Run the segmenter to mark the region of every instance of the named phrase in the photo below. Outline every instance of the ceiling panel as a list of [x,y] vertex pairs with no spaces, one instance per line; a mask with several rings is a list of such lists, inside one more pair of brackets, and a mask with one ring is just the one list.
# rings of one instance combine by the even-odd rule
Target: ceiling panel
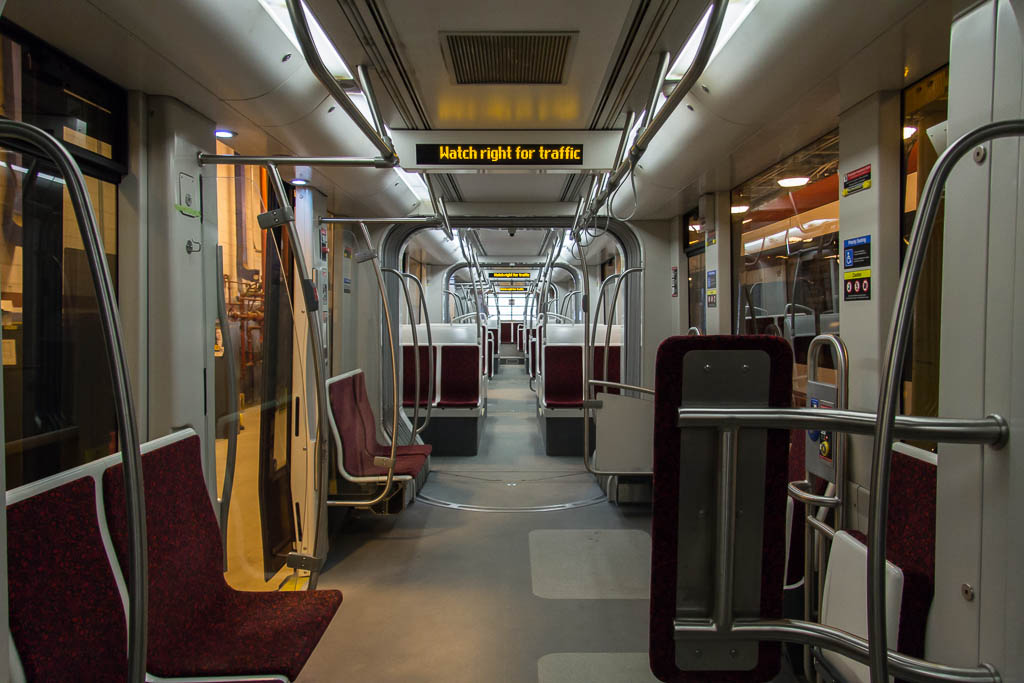
[[480,229],[478,234],[485,251],[485,259],[489,260],[493,257],[502,256],[515,256],[536,258],[544,240],[547,230],[541,229],[520,229],[516,230],[514,236],[510,235],[507,230],[499,229]]
[[[518,0],[511,2],[468,0],[451,0],[441,3],[418,0],[384,0],[384,5],[404,64],[411,72],[433,128],[514,129],[580,129],[588,127],[599,94],[624,27],[628,26],[632,3],[619,0]],[[522,32],[575,32],[562,85],[456,85],[442,53],[441,33],[481,31]]]
[[488,174],[458,174],[454,176],[465,202],[504,202],[508,201],[521,202],[527,201],[544,202],[559,202],[567,176],[563,174],[510,173]]

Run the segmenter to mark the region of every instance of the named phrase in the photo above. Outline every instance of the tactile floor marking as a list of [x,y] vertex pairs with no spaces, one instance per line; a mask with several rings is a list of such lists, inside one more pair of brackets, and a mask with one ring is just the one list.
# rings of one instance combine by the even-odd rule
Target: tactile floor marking
[[657,679],[650,673],[648,652],[629,653],[554,653],[543,656],[538,661],[538,683],[657,683]]
[[532,590],[537,597],[549,599],[649,599],[651,543],[650,535],[645,531],[616,529],[546,530],[531,530],[529,538]]

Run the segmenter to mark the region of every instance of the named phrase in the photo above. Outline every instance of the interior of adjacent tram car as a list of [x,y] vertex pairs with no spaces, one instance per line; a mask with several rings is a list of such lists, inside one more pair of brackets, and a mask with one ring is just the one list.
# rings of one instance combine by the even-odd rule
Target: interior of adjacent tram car
[[1024,461],[1013,454],[1024,407],[1024,236],[1024,5],[1013,0],[891,0],[867,5],[830,0],[520,0],[512,4],[463,0],[0,0],[0,316],[4,509],[0,516],[1,681],[336,681],[482,683],[838,683],[1023,681]]

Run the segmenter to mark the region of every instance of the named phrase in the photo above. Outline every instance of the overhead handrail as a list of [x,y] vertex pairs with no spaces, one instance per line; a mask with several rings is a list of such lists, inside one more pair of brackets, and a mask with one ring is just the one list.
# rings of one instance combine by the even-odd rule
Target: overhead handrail
[[[380,132],[367,120],[327,67],[320,56],[309,28],[303,8],[303,0],[285,0],[288,10],[293,30],[304,57],[313,74],[348,115],[363,134],[392,166],[397,166],[399,162],[391,141],[384,132],[382,123]],[[372,97],[371,92],[363,91],[368,100]]]
[[[408,446],[414,444],[417,433],[415,427],[418,422],[420,397],[420,369],[419,346],[417,326],[415,322],[415,311],[412,304],[411,295],[403,273],[393,268],[381,268],[382,272],[395,275],[399,280],[403,294],[407,304],[414,350],[414,359],[415,385],[413,415],[412,422],[413,428],[410,433]],[[392,432],[392,440],[397,439],[397,433]]]
[[214,154],[201,152],[197,155],[200,165],[261,165],[269,163],[302,166],[391,168],[394,164],[379,157],[320,156],[312,157],[280,155],[263,156],[255,155]]
[[76,161],[62,144],[52,136],[33,125],[20,121],[0,119],[0,140],[14,140],[30,145],[54,162],[64,180],[79,228],[91,273],[111,377],[123,465],[127,530],[130,542],[128,564],[127,664],[129,681],[142,683],[146,676],[148,609],[148,542],[146,528],[145,496],[139,440],[133,398],[124,347],[123,334],[115,294],[103,245],[102,237],[84,177]]
[[228,426],[227,445],[223,486],[218,502],[221,539],[223,555],[223,568],[226,573],[228,566],[227,535],[229,515],[237,457],[237,441],[239,430],[239,408],[237,385],[237,359],[231,338],[224,288],[225,279],[223,269],[223,246],[217,245],[217,275],[218,291],[217,302],[222,341],[222,347],[227,366],[228,417],[226,421]]
[[633,391],[639,393],[652,396],[655,395],[655,391],[649,388],[617,382],[591,379],[588,383],[593,386],[603,386],[617,388],[621,390]]
[[887,629],[885,613],[885,555],[889,484],[897,407],[906,348],[911,330],[913,308],[927,249],[942,196],[942,191],[956,162],[977,146],[998,138],[1024,136],[1024,119],[1015,119],[984,124],[960,137],[939,156],[925,183],[914,221],[904,267],[900,277],[897,301],[886,346],[886,364],[880,387],[878,406],[878,423],[874,433],[874,451],[872,463],[868,544],[868,639],[877,645],[871,650],[871,676],[875,683],[888,681],[888,666],[882,647],[887,641]]
[[643,272],[644,267],[633,267],[623,271],[617,281],[611,300],[611,311],[608,318],[606,318],[606,331],[603,360],[603,373],[602,377],[606,379],[608,376],[608,367],[612,324],[614,318],[619,292],[622,284],[631,274]]
[[411,273],[403,273],[405,277],[415,282],[419,291],[421,308],[427,334],[428,358],[428,399],[424,421],[421,425],[417,426],[414,420],[413,427],[414,434],[420,434],[430,422],[432,405],[434,401],[435,385],[434,353],[432,339],[432,331],[424,286],[421,280],[415,275]]
[[687,332],[687,336],[702,336],[702,333],[700,329],[694,326],[690,326]]
[[[693,61],[681,79],[676,83],[663,106],[651,116],[649,124],[639,131],[626,159],[621,162],[610,176],[603,188],[585,208],[582,221],[577,222],[581,225],[588,225],[597,215],[603,205],[618,188],[626,177],[636,166],[655,136],[699,79],[711,57],[713,49],[723,24],[728,4],[727,0],[713,0],[710,4],[711,10],[707,26],[699,44]],[[655,83],[657,90],[661,90],[663,83]]]

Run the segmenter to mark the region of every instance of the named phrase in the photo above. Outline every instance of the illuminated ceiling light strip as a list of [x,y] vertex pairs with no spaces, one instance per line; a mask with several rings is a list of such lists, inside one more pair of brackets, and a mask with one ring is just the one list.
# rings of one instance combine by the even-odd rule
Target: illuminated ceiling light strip
[[[760,0],[729,0],[723,24],[708,63],[710,64],[754,8]],[[701,38],[704,34],[711,14],[710,5],[690,35],[669,71],[666,80],[671,81],[677,81],[681,79],[694,61]]]
[[902,136],[904,140],[908,139],[914,135],[917,132],[917,128],[913,126],[904,126],[902,130],[903,131]]
[[778,185],[784,188],[790,188],[801,187],[805,185],[809,182],[809,177],[795,176],[791,177],[781,178],[777,180]]
[[732,214],[740,214],[745,213],[750,209],[749,205],[733,205],[730,210]]

